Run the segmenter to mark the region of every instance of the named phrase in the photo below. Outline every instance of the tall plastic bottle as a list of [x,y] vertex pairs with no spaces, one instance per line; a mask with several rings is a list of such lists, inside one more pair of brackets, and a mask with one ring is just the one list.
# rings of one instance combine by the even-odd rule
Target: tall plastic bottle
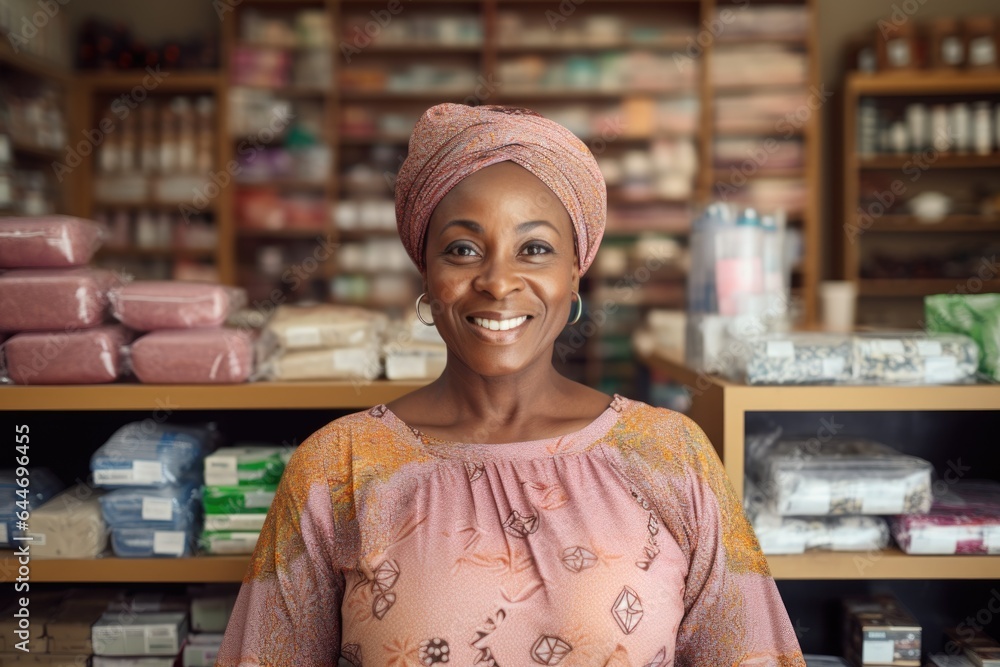
[[735,225],[719,228],[715,238],[715,268],[719,313],[726,316],[757,315],[763,311],[763,232],[760,219],[755,209],[749,208],[740,213]]

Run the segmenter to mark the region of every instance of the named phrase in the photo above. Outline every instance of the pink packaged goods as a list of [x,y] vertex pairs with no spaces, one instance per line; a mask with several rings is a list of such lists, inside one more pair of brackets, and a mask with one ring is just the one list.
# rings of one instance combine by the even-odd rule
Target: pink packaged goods
[[131,360],[134,373],[142,383],[163,384],[243,383],[250,377],[253,357],[251,340],[231,329],[192,329],[188,330],[158,331],[141,336],[131,347]]
[[958,482],[934,500],[929,514],[900,516],[893,519],[892,532],[903,551],[909,554],[1000,554],[1000,482],[969,480]]
[[104,228],[96,222],[68,216],[53,215],[41,217],[12,217],[0,218],[0,268],[52,268],[84,265],[88,263],[106,235]]
[[121,348],[128,338],[126,330],[119,326],[104,326],[91,329],[72,332],[34,332],[17,334],[3,345],[6,362],[7,377],[15,384],[92,384],[112,382],[119,377],[121,368]]
[[117,279],[111,271],[85,268],[70,269],[19,269],[0,274],[0,330],[11,332],[18,331],[68,331],[76,329],[92,328],[105,322],[107,315],[107,292]]
[[124,324],[136,330],[145,331],[215,327],[221,326],[232,311],[245,303],[244,291],[215,284],[173,281],[138,281],[112,290],[109,296],[113,315]]

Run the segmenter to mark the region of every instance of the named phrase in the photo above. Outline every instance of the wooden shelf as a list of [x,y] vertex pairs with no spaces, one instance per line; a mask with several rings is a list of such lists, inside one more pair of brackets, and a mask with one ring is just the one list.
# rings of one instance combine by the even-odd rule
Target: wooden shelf
[[805,48],[808,44],[808,36],[799,34],[777,34],[745,35],[728,35],[722,32],[714,44],[718,46],[764,44],[770,44],[775,43],[787,45],[801,45]]
[[864,232],[891,233],[930,233],[945,232],[949,233],[958,232],[1000,232],[1000,217],[991,217],[975,215],[951,215],[939,222],[925,223],[912,216],[898,215],[886,215],[879,218],[874,218]]
[[[93,210],[109,210],[107,209],[130,210],[149,209],[158,211],[179,212],[179,207],[183,205],[191,206],[191,201],[177,202],[173,202],[146,200],[130,202],[124,201],[119,201],[95,200],[92,204]],[[209,201],[209,205],[200,212],[204,213],[211,213],[216,211],[218,204],[217,199],[213,199]]]
[[[778,169],[770,169],[762,167],[752,174],[743,174],[739,169],[739,167],[734,165],[740,175],[748,180],[754,180],[767,178],[784,179],[804,179],[805,173],[802,168]],[[733,172],[717,168],[713,174],[717,182],[725,182],[732,178]]]
[[872,74],[853,72],[847,75],[847,87],[853,94],[871,96],[900,96],[911,95],[916,96],[946,94],[971,94],[980,93],[986,90],[1000,90],[1000,72],[994,70],[981,72],[953,70],[942,71],[932,70],[922,70],[911,72],[887,72]]
[[236,227],[236,237],[251,238],[282,239],[302,239],[306,240],[319,238],[323,238],[335,232],[332,228],[312,230],[306,229],[253,229]]
[[979,169],[1000,167],[1000,152],[989,155],[980,155],[964,154],[960,155],[946,154],[940,154],[932,161],[926,160],[918,154],[894,155],[883,155],[871,157],[858,157],[858,165],[861,169],[872,170],[902,169],[915,164],[915,160],[928,164],[931,169]]
[[[1000,280],[992,280],[982,281],[975,277],[963,279],[860,279],[859,284],[859,295],[873,297],[917,297],[935,294],[957,293],[964,288],[965,292],[1000,292]],[[973,290],[969,282],[974,281],[977,289]]]
[[97,253],[97,258],[129,257],[155,259],[213,259],[217,251],[213,248],[151,248],[102,246]]
[[[536,53],[554,54],[600,53],[610,51],[634,50],[651,51],[673,51],[685,48],[688,44],[688,36],[679,36],[673,39],[656,42],[623,42],[604,44],[589,44],[585,43],[575,44],[548,43],[535,45],[527,44],[499,44],[497,50],[499,55],[538,54]],[[693,33],[690,37],[694,37]]]
[[333,89],[327,89],[294,85],[289,85],[277,87],[275,86],[230,82],[227,86],[231,89],[246,88],[271,92],[277,97],[301,99],[322,99],[334,95]]
[[51,62],[33,55],[16,53],[8,39],[0,39],[0,65],[46,80],[51,80],[63,84],[68,84],[75,76],[71,71]]
[[840,580],[941,579],[974,579],[993,580],[1000,579],[1000,556],[940,556],[908,555],[894,548],[873,552],[816,552],[797,555],[767,556],[767,560],[774,578],[780,580]]
[[90,90],[119,93],[135,87],[148,86],[149,92],[160,91],[172,92],[181,91],[196,91],[215,92],[225,83],[221,72],[216,70],[158,70],[161,80],[151,85],[147,83],[151,74],[144,69],[118,71],[81,71],[74,75]]
[[242,188],[259,188],[264,187],[303,192],[328,193],[331,189],[331,184],[327,181],[308,181],[296,179],[286,179],[279,178],[260,181],[236,181],[235,185]]
[[420,55],[424,56],[441,55],[474,55],[478,57],[484,49],[483,45],[443,45],[430,43],[426,44],[380,44],[376,42],[362,50],[364,54],[394,56]]
[[[110,556],[94,559],[31,559],[31,582],[48,583],[237,583],[242,581],[249,564],[249,556],[201,556],[189,558],[119,558]],[[13,582],[17,576],[18,567],[17,560],[8,552],[0,552],[0,581]]]
[[234,385],[168,385],[118,384],[79,386],[0,386],[0,410],[62,411],[83,410],[153,410],[168,407],[174,410],[328,409],[359,410],[390,401],[423,386],[425,382],[399,382],[379,380],[368,382],[265,382]]

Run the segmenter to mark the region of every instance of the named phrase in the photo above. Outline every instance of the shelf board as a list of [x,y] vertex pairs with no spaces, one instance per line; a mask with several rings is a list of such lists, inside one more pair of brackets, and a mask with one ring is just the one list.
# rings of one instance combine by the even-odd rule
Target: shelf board
[[[568,44],[555,43],[535,44],[499,44],[497,50],[499,55],[532,54],[540,53],[553,54],[596,53],[611,51],[638,50],[653,51],[673,51],[685,48],[688,44],[688,36],[678,36],[674,38],[657,42],[642,42],[628,41],[602,44],[592,43]],[[690,38],[695,38],[693,33]]]
[[789,92],[799,92],[807,89],[809,85],[808,81],[804,80],[800,82],[776,83],[766,83],[744,82],[724,84],[713,83],[712,86],[713,93],[721,93],[725,94],[736,93],[758,93]]
[[234,385],[150,385],[122,383],[105,385],[71,386],[0,386],[0,410],[154,410],[168,407],[173,410],[318,409],[363,409],[393,400],[427,383],[377,380],[369,382],[265,382]]
[[960,555],[956,556],[908,555],[894,548],[873,552],[816,552],[797,555],[767,556],[767,560],[773,577],[778,580],[832,580],[945,579],[972,579],[995,580],[1000,579],[1000,556],[976,556]]
[[[977,292],[1000,292],[1000,279],[982,281],[976,277],[971,277],[967,279],[860,279],[859,284],[859,292],[860,296],[879,297],[917,297],[935,294],[957,293],[964,288],[964,293]],[[975,280],[974,285],[967,284]]]
[[8,67],[37,77],[41,79],[55,81],[62,84],[67,84],[74,78],[74,74],[69,70],[49,61],[31,54],[21,54],[15,52],[12,45],[8,39],[0,39],[0,64]]
[[41,160],[52,161],[60,161],[66,156],[63,150],[35,145],[12,140],[11,145],[13,153],[17,156]]
[[[132,210],[149,209],[159,211],[180,212],[181,205],[192,206],[191,201],[179,202],[173,202],[146,200],[132,202],[120,201],[95,200],[92,205],[93,210],[106,210],[110,209],[127,210]],[[200,212],[205,213],[211,213],[216,211],[217,207],[217,200],[212,198],[207,206]]]
[[297,179],[276,178],[263,181],[236,181],[234,184],[241,188],[260,188],[264,187],[301,192],[328,193],[331,189],[331,184],[327,181],[308,181]]
[[[237,583],[242,581],[249,564],[249,556],[201,556],[186,558],[120,558],[109,555],[98,559],[32,559],[30,565],[32,582],[71,583]],[[18,566],[16,558],[9,552],[0,552],[0,581],[13,582],[17,576]]]
[[403,56],[408,55],[474,55],[478,57],[485,47],[481,44],[473,45],[444,45],[431,43],[421,44],[380,44],[376,42],[362,50],[363,54]]
[[775,43],[787,45],[797,45],[807,46],[809,37],[808,35],[798,34],[787,34],[779,33],[755,35],[728,35],[722,32],[715,42],[716,47],[717,46],[761,44],[768,44]]
[[213,248],[151,248],[102,246],[97,253],[97,258],[128,257],[158,259],[214,259],[217,251]]
[[79,79],[92,91],[119,92],[136,87],[149,86],[149,91],[215,91],[225,82],[220,70],[159,70],[162,80],[152,85],[145,83],[150,75],[145,69],[117,71],[101,71],[85,70],[73,75]]
[[939,154],[932,160],[925,160],[920,154],[888,155],[880,155],[872,157],[857,157],[859,169],[875,170],[903,169],[914,165],[917,160],[933,169],[949,168],[954,169],[972,169],[995,168],[1000,167],[1000,152],[989,155],[981,155],[963,154],[959,155],[947,154]]
[[964,215],[960,214],[948,216],[940,222],[930,223],[920,222],[915,216],[897,215],[886,215],[879,218],[874,218],[869,226],[863,231],[868,232],[891,233],[928,233],[945,232],[949,233],[960,232],[1000,232],[1000,217],[992,217],[976,215]]
[[890,96],[980,93],[989,90],[1000,90],[1000,71],[925,70],[909,72],[887,72],[872,74],[853,72],[847,76],[847,89],[859,95],[882,96]]

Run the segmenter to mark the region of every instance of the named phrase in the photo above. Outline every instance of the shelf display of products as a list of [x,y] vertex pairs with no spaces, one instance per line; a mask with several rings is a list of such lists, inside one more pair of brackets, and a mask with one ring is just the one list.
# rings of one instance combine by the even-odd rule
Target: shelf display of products
[[902,549],[908,554],[1000,554],[1000,482],[961,480],[948,488],[947,493],[936,495],[928,514],[895,517],[892,526],[893,536]]
[[859,665],[891,665],[921,667],[922,627],[909,611],[896,599],[888,595],[867,598],[852,598],[844,600],[845,651],[852,662]]

